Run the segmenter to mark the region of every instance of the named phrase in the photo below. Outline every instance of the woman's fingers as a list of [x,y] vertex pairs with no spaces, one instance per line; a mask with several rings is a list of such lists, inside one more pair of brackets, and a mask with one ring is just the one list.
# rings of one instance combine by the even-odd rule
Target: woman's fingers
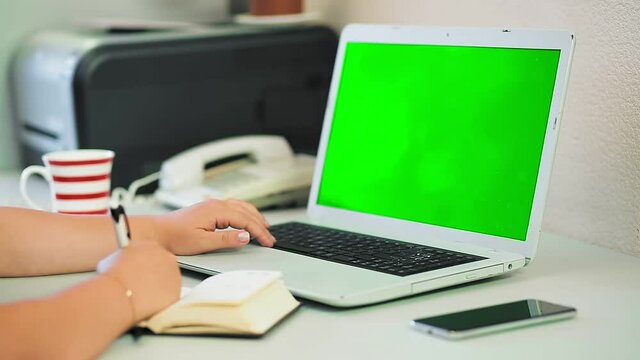
[[252,237],[256,238],[262,246],[272,247],[275,242],[275,239],[268,230],[262,221],[259,221],[243,212],[238,210],[233,209],[225,212],[225,217],[220,219],[224,222],[221,225],[225,228],[229,226],[236,229],[242,229],[248,231]]
[[251,237],[248,231],[240,230],[217,230],[219,231],[210,232],[203,243],[206,248],[202,251],[212,251],[227,248],[236,248],[241,247],[249,243]]
[[265,217],[259,211],[254,205],[248,202],[241,200],[234,199],[230,199],[226,201],[230,206],[235,208],[245,213],[253,218],[257,221],[262,222],[264,226],[268,228],[269,224]]
[[241,205],[238,200],[227,201],[210,201],[215,220],[214,228],[221,229],[225,229],[229,227],[242,230],[246,230],[250,235],[258,240],[258,242],[264,246],[271,247],[275,243],[275,239],[268,230],[263,217],[257,211],[253,211],[245,206]]

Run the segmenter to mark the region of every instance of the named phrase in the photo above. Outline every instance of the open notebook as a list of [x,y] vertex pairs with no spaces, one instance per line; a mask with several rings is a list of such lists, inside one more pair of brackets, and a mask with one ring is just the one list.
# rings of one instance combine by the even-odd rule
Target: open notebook
[[284,286],[279,272],[269,271],[234,271],[210,277],[189,291],[183,291],[183,296],[179,301],[139,324],[139,327],[146,328],[156,334],[217,334],[259,336],[264,334],[283,318],[298,307],[299,303]]

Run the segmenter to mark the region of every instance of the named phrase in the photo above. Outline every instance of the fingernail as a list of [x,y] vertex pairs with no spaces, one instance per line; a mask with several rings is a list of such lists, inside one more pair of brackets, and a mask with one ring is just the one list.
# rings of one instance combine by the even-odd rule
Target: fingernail
[[271,238],[274,243],[277,242],[276,238],[273,236],[271,236]]
[[238,234],[238,238],[241,243],[248,243],[250,239],[250,235],[248,232],[244,231],[243,231]]

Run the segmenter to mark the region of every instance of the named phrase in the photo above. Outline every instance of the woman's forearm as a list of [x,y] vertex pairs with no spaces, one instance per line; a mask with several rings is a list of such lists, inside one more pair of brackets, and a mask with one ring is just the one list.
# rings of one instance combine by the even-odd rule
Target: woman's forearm
[[[0,276],[26,276],[87,271],[94,269],[99,260],[115,250],[116,244],[114,229],[109,216],[83,216],[65,215],[18,208],[0,208]],[[155,221],[153,217],[140,216],[130,218],[131,229],[134,239],[153,239],[156,235]]]
[[0,348],[6,358],[44,358],[67,359],[93,358],[106,349],[110,343],[126,330],[134,321],[131,309],[132,305],[121,285],[104,275],[100,275],[79,285],[48,298],[11,304],[0,305]]
[[[115,232],[109,216],[65,215],[27,209],[0,207],[0,276],[26,276],[87,271],[94,269],[98,261],[116,249]],[[254,206],[240,200],[208,200],[187,208],[156,216],[133,216],[128,218],[133,242],[152,240],[175,254],[188,255],[212,251],[222,248],[235,248],[247,245],[250,236],[255,238],[264,246],[273,246],[275,239],[270,233],[265,219]],[[229,227],[238,229],[234,231],[216,231]]]

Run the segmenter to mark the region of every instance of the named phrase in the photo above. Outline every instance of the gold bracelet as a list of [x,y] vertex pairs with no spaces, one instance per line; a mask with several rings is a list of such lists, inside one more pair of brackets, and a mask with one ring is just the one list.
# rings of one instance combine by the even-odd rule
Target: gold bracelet
[[134,304],[133,299],[133,290],[124,285],[121,281],[114,276],[109,275],[106,273],[102,273],[103,276],[118,284],[118,286],[119,286],[125,290],[125,292],[124,293],[128,300],[130,305],[132,316],[132,323],[134,324],[137,322],[137,318]]

